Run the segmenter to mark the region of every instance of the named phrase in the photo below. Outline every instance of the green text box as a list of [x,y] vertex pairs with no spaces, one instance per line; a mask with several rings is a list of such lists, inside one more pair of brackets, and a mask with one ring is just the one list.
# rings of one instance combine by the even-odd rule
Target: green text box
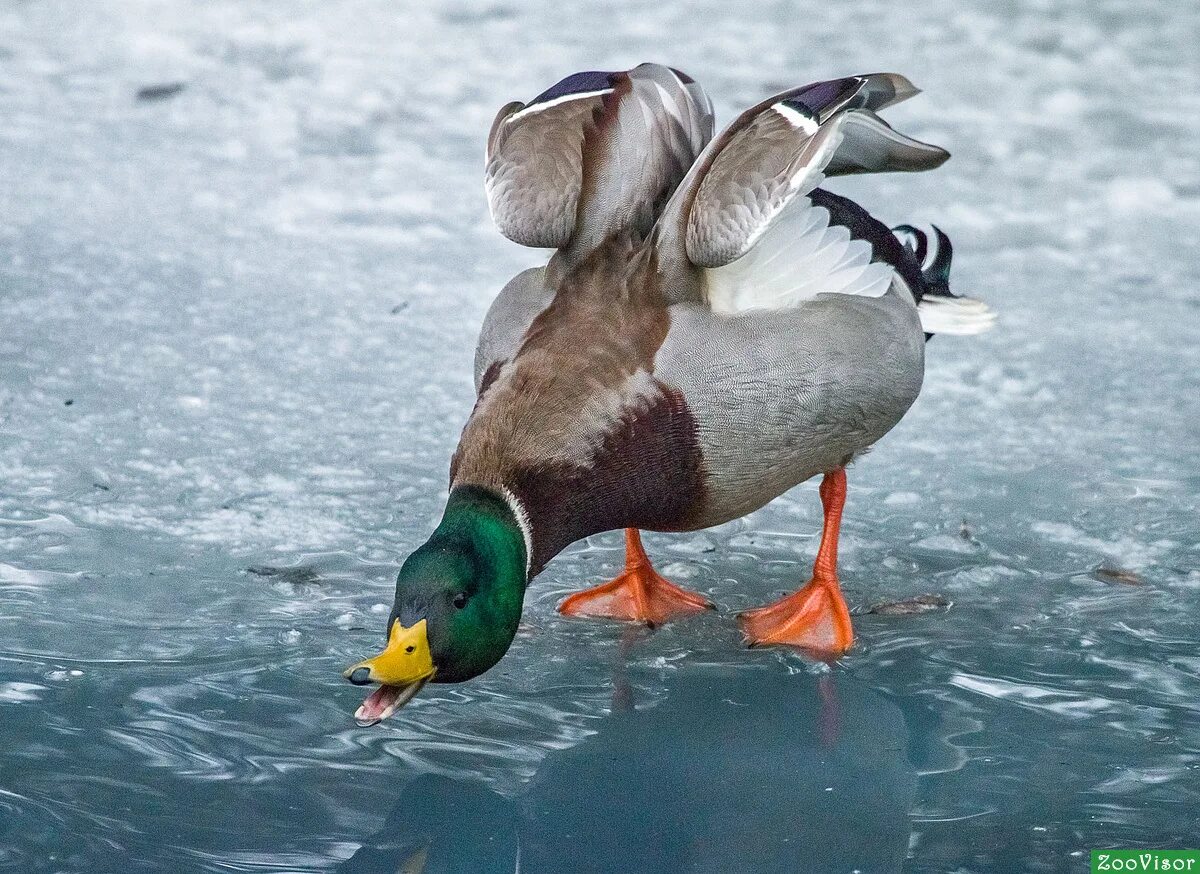
[[1115,849],[1113,850],[1092,850],[1091,855],[1091,872],[1148,872],[1190,872],[1200,874],[1200,850],[1147,850]]

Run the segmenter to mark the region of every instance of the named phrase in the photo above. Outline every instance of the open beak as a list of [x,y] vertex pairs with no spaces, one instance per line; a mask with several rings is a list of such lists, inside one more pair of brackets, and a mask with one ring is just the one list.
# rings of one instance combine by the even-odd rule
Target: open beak
[[382,685],[367,698],[355,713],[355,718],[360,724],[371,725],[389,717],[411,700],[436,673],[429,648],[426,619],[422,619],[410,627],[404,627],[398,620],[393,623],[385,649],[378,655],[355,664],[343,672],[343,676],[356,685],[365,685],[374,682]]

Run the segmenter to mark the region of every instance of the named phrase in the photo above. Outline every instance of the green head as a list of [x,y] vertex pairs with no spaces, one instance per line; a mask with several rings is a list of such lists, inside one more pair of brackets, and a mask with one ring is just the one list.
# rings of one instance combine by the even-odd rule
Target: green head
[[358,717],[365,722],[385,718],[409,700],[427,681],[456,682],[472,678],[491,668],[510,647],[520,620],[527,577],[527,550],[523,531],[509,503],[496,493],[473,485],[453,489],[442,520],[432,536],[405,561],[398,575],[394,603],[388,623],[388,645],[382,653],[347,670],[345,676],[358,685],[374,682],[383,684],[359,709]]

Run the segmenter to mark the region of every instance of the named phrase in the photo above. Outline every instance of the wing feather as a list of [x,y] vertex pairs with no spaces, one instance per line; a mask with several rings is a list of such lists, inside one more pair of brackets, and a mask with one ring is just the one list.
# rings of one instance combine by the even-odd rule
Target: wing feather
[[612,234],[623,232],[642,237],[649,231],[662,206],[712,135],[712,109],[708,98],[693,80],[667,67],[645,64],[626,72],[590,71],[571,75],[527,104],[509,103],[499,112],[488,140],[485,183],[492,217],[502,234],[523,245],[561,249],[576,261]]
[[[874,112],[918,93],[905,77],[886,73],[843,78],[792,89],[762,103],[743,114],[706,148],[664,210],[659,237],[660,260],[676,273],[667,284],[676,300],[696,294],[717,311],[736,312],[746,309],[793,306],[819,294],[884,295],[894,273],[888,264],[873,264],[873,246],[830,221],[829,211],[813,205],[809,196],[827,176],[855,173],[933,169],[945,161],[949,153],[896,132]],[[701,267],[699,283],[689,283],[688,274]]]

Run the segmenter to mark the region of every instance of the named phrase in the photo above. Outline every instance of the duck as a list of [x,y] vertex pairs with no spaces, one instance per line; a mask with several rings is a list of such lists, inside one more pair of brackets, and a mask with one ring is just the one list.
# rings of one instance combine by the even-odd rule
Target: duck
[[695,79],[669,66],[647,62],[627,71],[573,73],[528,102],[501,107],[486,141],[485,187],[492,219],[502,235],[523,246],[554,250],[544,266],[522,271],[502,288],[484,318],[474,358],[475,402],[450,463],[448,496],[440,524],[400,566],[382,652],[349,667],[343,675],[355,685],[379,684],[354,714],[366,725],[390,717],[429,682],[462,683],[494,667],[515,638],[528,585],[559,552],[578,540],[609,530],[624,530],[627,565],[614,580],[568,596],[558,607],[567,616],[655,625],[714,609],[710,600],[657,574],[639,532],[692,532],[741,518],[809,479],[821,476],[822,536],[810,579],[792,594],[736,617],[749,646],[791,646],[835,658],[854,644],[852,621],[837,575],[838,535],[847,492],[846,468],[898,423],[918,396],[923,381],[925,344],[932,334],[977,334],[991,326],[995,315],[983,302],[949,292],[952,245],[940,228],[887,227],[855,202],[821,187],[824,179],[853,174],[933,170],[949,159],[948,151],[898,132],[877,113],[919,92],[906,77],[889,72],[849,76],[788,89],[746,110],[715,137],[713,103]]

